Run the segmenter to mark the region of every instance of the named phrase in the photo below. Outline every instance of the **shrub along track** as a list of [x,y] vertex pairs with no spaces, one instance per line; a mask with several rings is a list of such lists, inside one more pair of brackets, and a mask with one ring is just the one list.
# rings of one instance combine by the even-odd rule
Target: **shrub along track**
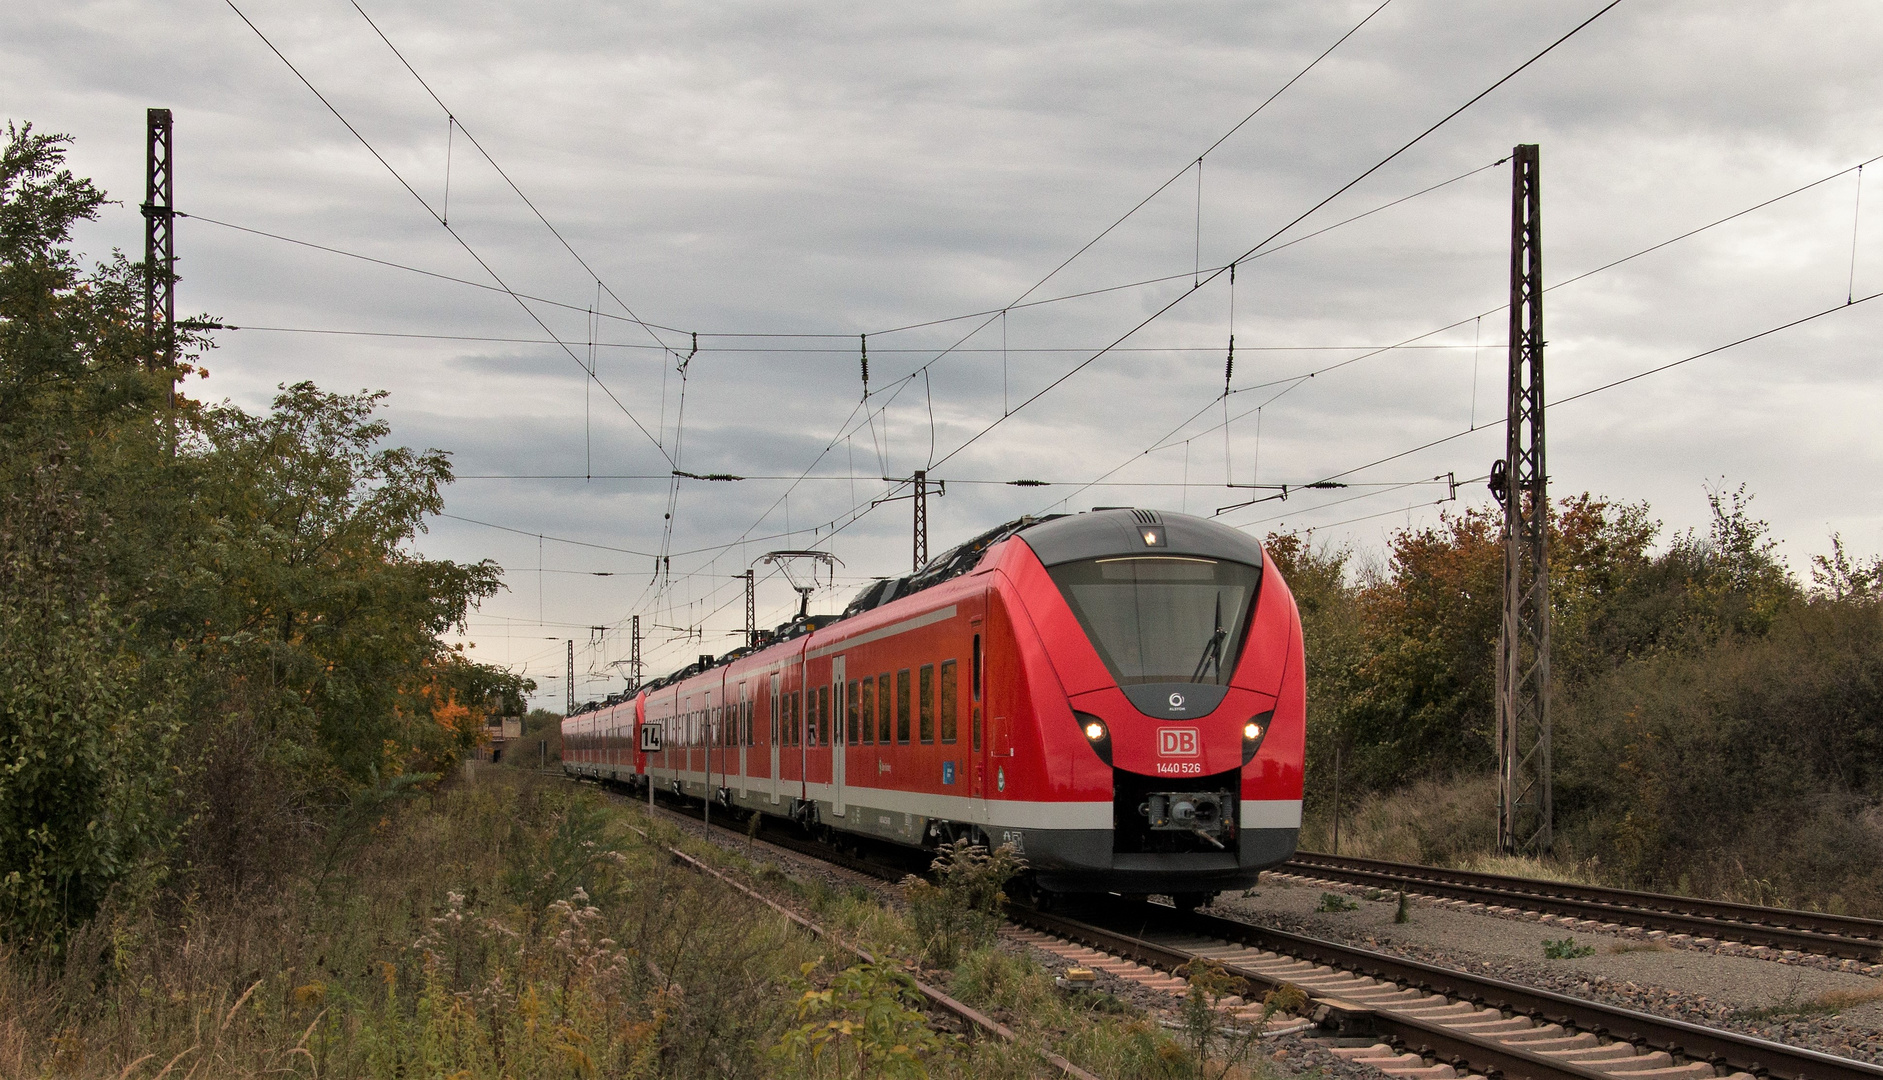
[[1312,1018],[1337,1040],[1335,1054],[1372,1064],[1395,1076],[1440,1078],[1468,1074],[1539,1080],[1619,1078],[1626,1080],[1705,1080],[1718,1076],[1802,1080],[1883,1080],[1883,1067],[1440,967],[1338,943],[1147,903],[1119,901],[1068,915],[1015,909],[1013,919],[1061,942],[1086,945],[1149,967],[1170,970],[1204,956],[1262,989],[1297,986],[1309,995]]
[[1702,945],[1717,941],[1731,941],[1876,963],[1883,960],[1883,921],[1525,878],[1349,857],[1300,852],[1277,870],[1315,881],[1418,894],[1687,935]]

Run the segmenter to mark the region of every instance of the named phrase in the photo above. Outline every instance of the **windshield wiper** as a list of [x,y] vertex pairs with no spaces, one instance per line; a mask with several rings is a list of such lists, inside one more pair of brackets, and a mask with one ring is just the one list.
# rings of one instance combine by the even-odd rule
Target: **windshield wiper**
[[1214,676],[1219,677],[1222,646],[1228,634],[1222,624],[1221,601],[1221,590],[1216,594],[1214,620],[1214,630],[1204,649],[1190,681],[1194,683],[1201,682],[1205,671],[1214,665]]

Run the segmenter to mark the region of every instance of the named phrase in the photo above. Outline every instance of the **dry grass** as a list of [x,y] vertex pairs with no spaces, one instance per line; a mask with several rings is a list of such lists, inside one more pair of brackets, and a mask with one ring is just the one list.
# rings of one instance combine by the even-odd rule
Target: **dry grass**
[[64,962],[6,956],[0,978],[0,1076],[155,1077],[174,1061],[166,1080],[282,1073],[340,1077],[618,1075],[771,1075],[763,1051],[791,1017],[783,980],[821,951],[775,921],[742,919],[741,905],[637,841],[594,795],[506,770],[484,770],[475,784],[454,785],[385,816],[360,852],[318,886],[308,869],[222,905],[182,896],[155,910],[113,909],[74,936]]
[[1531,856],[1519,856],[1485,853],[1462,857],[1454,865],[1458,868],[1477,872],[1572,884],[1601,885],[1586,868],[1577,864]]
[[1811,999],[1806,1004],[1815,1011],[1835,1012],[1883,1000],[1883,986],[1856,990],[1845,990],[1831,991]]
[[1672,951],[1669,946],[1653,941],[1624,941],[1611,944],[1604,949],[1605,953],[1612,955],[1620,955],[1643,952],[1665,952]]
[[[276,877],[226,901],[188,892],[135,909],[125,900],[73,936],[63,961],[0,953],[0,1078],[76,1077],[103,1080],[194,1080],[270,1076],[476,1080],[533,1077],[810,1077],[828,1075],[832,1063],[779,1059],[770,1052],[799,1020],[793,982],[809,961],[813,985],[824,985],[847,959],[774,918],[753,918],[748,900],[682,867],[628,828],[650,826],[640,809],[556,780],[485,765],[445,788],[390,808],[337,865],[326,868],[316,854],[269,853]],[[1104,995],[1065,995],[1036,963],[992,948],[967,953],[956,972],[937,974],[963,996],[997,1010],[1033,1044],[1052,1046],[1103,1077],[1187,1078],[1197,1065],[1153,1018]],[[656,825],[655,837],[799,897],[827,925],[891,958],[915,956],[920,942],[901,916],[863,891],[829,891]],[[954,1042],[927,1063],[936,1080],[1004,1080],[1050,1074],[1023,1046]]]

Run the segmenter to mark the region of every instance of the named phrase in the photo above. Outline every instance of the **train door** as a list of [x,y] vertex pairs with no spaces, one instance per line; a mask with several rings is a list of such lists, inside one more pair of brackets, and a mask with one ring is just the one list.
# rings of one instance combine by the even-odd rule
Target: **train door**
[[816,712],[815,705],[815,687],[811,684],[808,652],[801,647],[798,656],[798,677],[793,690],[792,723],[797,735],[798,776],[796,797],[801,800],[809,800],[810,750],[815,741],[814,730]]
[[[711,689],[704,692],[704,701],[701,716],[701,739],[704,746],[705,786],[705,798],[711,798],[716,790],[716,783],[714,779],[714,753],[718,735],[717,714],[714,704],[715,695]],[[720,753],[722,770],[723,768],[723,752]]]
[[735,739],[738,744],[738,777],[737,788],[739,796],[744,797],[747,791],[748,749],[750,742],[750,718],[752,706],[748,691],[748,683],[742,680],[739,684],[738,702],[734,713]]
[[977,616],[970,620],[971,635],[969,672],[970,724],[970,815],[975,822],[985,822],[987,818],[985,787],[989,768],[988,747],[985,719],[986,693],[986,663],[984,618]]
[[769,699],[768,720],[770,780],[770,801],[775,805],[779,803],[781,795],[780,780],[781,755],[780,742],[782,734],[780,706],[781,674],[773,673],[769,680]]
[[840,655],[833,658],[831,669],[831,716],[829,720],[830,734],[833,816],[844,817],[846,810],[844,793],[846,756],[845,724],[845,657]]

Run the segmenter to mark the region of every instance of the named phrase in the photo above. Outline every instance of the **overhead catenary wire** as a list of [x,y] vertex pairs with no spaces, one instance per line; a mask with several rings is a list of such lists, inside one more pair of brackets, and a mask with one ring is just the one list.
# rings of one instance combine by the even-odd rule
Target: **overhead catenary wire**
[[[514,292],[497,272],[455,228],[448,224],[379,151],[281,51],[232,0],[224,1],[261,41],[394,178],[453,238],[491,278],[544,332],[554,339],[579,367],[583,362],[520,295]],[[590,375],[614,403],[656,447],[665,458],[666,452],[627,406],[604,383]]]
[[393,54],[432,99],[445,113],[484,159],[597,285],[627,313],[629,319],[641,327],[659,344],[668,345],[658,334],[654,325],[643,320],[604,281],[560,231],[541,211],[447,105],[357,1],[350,0],[351,4]]
[[[1878,291],[1783,322],[1675,360],[1661,364],[1546,402],[1545,409],[1552,409],[1763,339],[1883,297],[1883,291]],[[1366,463],[1324,475],[1318,483],[1341,480],[1360,472],[1402,459],[1476,433],[1495,431],[1505,426],[1506,421],[1499,420],[1473,428],[1469,427],[1372,460]],[[1344,502],[1362,496],[1351,496],[1337,501]]]
[[[1847,291],[1847,299],[1846,303],[1852,303],[1856,302],[1854,295],[1854,281],[1852,285]],[[1853,253],[1853,279],[1854,277],[1854,251]],[[1868,300],[1868,297],[1864,298]],[[816,479],[815,477],[810,479]],[[1641,377],[1639,376],[1633,376],[1636,377]],[[1258,411],[1258,416],[1260,415]]]
[[[1545,286],[1545,293],[1575,284],[1704,233],[1882,160],[1881,154],[1833,172],[1710,221]],[[1507,305],[1501,305],[1378,348],[1297,374],[1235,388],[1232,393],[1241,394],[1276,386],[1291,387],[1387,353],[1433,347],[1417,344],[1425,339],[1481,320],[1504,310]],[[1179,445],[1175,438],[1216,404],[1215,397],[1154,443],[1100,476],[1105,479],[1143,456]],[[1230,417],[1234,421],[1256,413],[1272,402],[1272,398]],[[1185,437],[1185,441],[1217,430],[1213,425]],[[1444,348],[1478,348],[1481,340],[1475,334],[1473,345],[1449,345]],[[1472,422],[1475,427],[1475,408]]]
[[[1074,252],[1006,305],[988,313],[986,319],[922,365],[917,371],[925,373],[928,367],[949,355],[992,323],[993,319],[1015,308],[1073,262],[1082,256],[1188,172],[1192,166],[1187,162],[1185,166]],[[1317,66],[1390,4],[1392,0],[1384,0],[1203,151],[1194,161],[1198,171],[1198,230],[1196,262],[1200,266],[1201,169],[1204,159]],[[891,401],[917,372],[911,372],[889,390]],[[1196,285],[1197,267],[1193,267],[1193,289]]]
[[[1506,74],[1397,148],[1254,245],[1230,264],[1243,261],[1335,199],[1377,172],[1474,105],[1536,63],[1619,5],[1623,0],[1612,0]],[[1082,361],[1014,408],[1013,414],[1040,399],[1198,291],[1193,289],[1164,304],[1119,337],[1110,345]],[[935,462],[941,465],[1007,421],[1011,413],[993,421]],[[1204,279],[1205,284],[1223,271]]]

